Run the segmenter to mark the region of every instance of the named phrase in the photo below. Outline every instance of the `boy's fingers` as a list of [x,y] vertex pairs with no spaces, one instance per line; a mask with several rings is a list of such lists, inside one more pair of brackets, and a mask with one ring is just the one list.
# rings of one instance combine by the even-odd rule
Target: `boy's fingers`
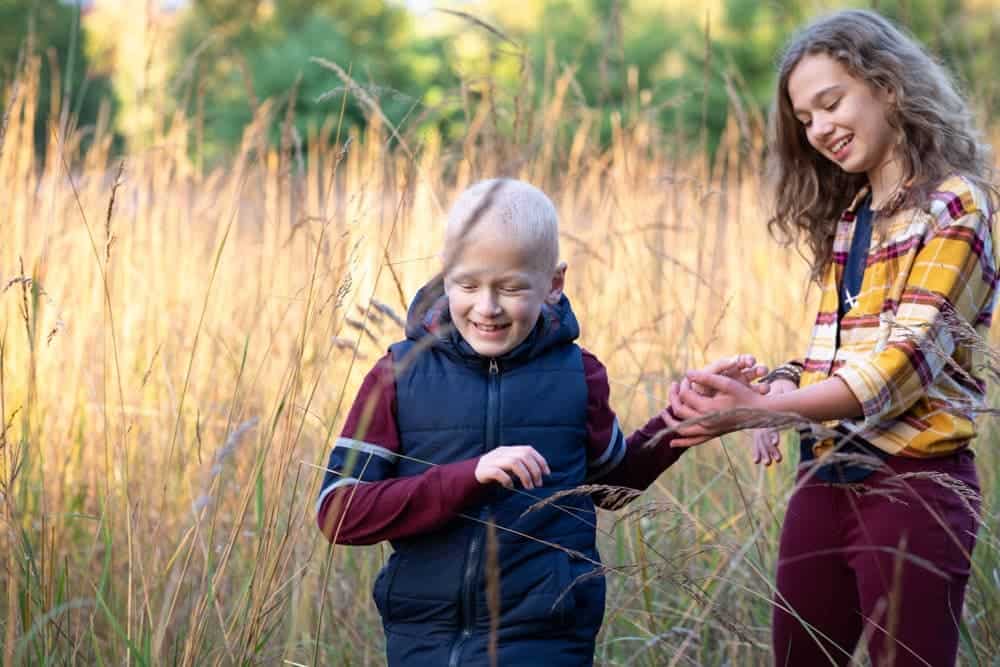
[[500,484],[504,487],[509,489],[513,488],[513,479],[501,468],[497,468],[491,476],[493,480]]
[[540,469],[545,475],[551,475],[551,470],[544,456],[532,447],[529,447],[530,452],[529,452],[532,457],[537,463]]
[[706,437],[702,428],[697,426],[681,427],[682,422],[676,418],[671,414],[670,410],[665,410],[661,415],[667,428],[672,429],[674,436],[669,445],[673,447],[684,447],[699,444]]
[[682,448],[687,448],[699,445],[712,439],[715,436],[708,436],[700,435],[702,436],[680,438],[671,442],[671,447]]
[[542,476],[551,473],[547,463],[542,455],[532,446],[524,446],[518,448],[516,456],[528,469],[536,486],[542,486]]
[[541,486],[543,474],[541,465],[535,457],[529,453],[520,460],[522,464],[528,472],[533,486]]
[[707,412],[713,411],[709,405],[711,398],[702,396],[691,390],[681,390],[680,397],[680,402],[683,407],[683,412],[678,412],[677,415],[684,419],[696,418]]
[[517,479],[525,489],[532,487],[531,481],[531,477],[524,465],[520,460],[515,459],[508,462],[504,470],[508,473],[508,477],[513,481],[512,475],[517,478]]
[[685,403],[683,399],[678,398],[676,402],[671,402],[671,409],[677,419],[682,421],[700,416],[698,412]]

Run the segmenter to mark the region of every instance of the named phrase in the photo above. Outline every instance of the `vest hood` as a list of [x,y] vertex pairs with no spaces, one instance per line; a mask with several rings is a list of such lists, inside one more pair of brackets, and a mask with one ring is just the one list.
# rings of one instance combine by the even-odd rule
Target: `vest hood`
[[[452,356],[470,360],[482,359],[452,324],[447,296],[444,289],[442,276],[438,275],[420,289],[415,296],[408,310],[406,326],[406,335],[409,340],[422,341],[432,336],[434,346]],[[535,358],[557,345],[573,342],[580,335],[579,325],[567,297],[563,294],[555,305],[543,304],[538,320],[528,337],[516,347],[498,359],[504,361],[525,361]]]

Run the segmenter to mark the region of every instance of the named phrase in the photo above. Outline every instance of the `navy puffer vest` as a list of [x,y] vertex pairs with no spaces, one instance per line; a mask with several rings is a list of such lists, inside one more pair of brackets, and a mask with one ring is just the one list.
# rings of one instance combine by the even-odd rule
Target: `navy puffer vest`
[[572,495],[529,513],[530,506],[558,492],[583,484],[586,472],[586,413],[587,393],[580,349],[573,343],[579,328],[565,297],[556,307],[545,308],[531,336],[514,350],[498,359],[480,358],[455,330],[443,335],[428,332],[450,330],[446,300],[426,297],[429,287],[415,299],[407,329],[408,340],[390,348],[397,367],[396,385],[401,452],[398,476],[420,475],[430,463],[442,464],[472,458],[501,445],[531,444],[546,458],[552,472],[541,489],[510,491],[496,485],[481,503],[436,532],[393,542],[394,552],[376,580],[374,596],[385,626],[389,665],[489,665],[491,614],[486,592],[488,552],[492,547],[499,565],[498,654],[500,665],[592,665],[595,638],[603,617],[605,587],[595,542],[596,511],[589,495]]

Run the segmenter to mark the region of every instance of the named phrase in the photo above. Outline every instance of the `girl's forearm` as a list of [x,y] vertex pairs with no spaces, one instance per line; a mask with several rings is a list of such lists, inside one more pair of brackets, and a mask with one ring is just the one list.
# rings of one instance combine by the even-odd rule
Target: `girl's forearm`
[[823,421],[858,417],[863,415],[862,406],[844,381],[835,376],[815,384],[788,392],[761,396],[762,408],[778,412],[792,412],[814,421]]

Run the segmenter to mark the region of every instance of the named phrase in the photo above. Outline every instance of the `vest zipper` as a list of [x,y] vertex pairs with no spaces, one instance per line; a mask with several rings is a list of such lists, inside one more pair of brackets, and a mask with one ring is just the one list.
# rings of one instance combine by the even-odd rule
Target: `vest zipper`
[[[477,525],[469,544],[461,591],[461,599],[463,623],[462,631],[456,639],[451,650],[448,663],[449,667],[458,667],[463,644],[471,635],[475,620],[476,583],[479,563],[481,562],[480,547],[485,529]],[[499,397],[500,375],[499,366],[496,358],[490,358],[489,369],[486,424],[484,443],[484,451],[488,452],[496,447],[499,439]],[[480,510],[479,519],[485,519],[489,514],[490,509],[487,504]]]

